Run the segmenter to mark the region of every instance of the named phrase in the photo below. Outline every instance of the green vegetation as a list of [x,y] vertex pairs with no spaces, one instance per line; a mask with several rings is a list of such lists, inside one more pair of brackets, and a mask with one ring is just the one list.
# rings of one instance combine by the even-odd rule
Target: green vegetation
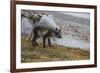
[[22,37],[21,42],[21,62],[25,63],[28,62],[40,62],[55,61],[60,61],[75,60],[84,60],[89,59],[89,52],[88,51],[77,48],[73,48],[56,45],[53,45],[53,47],[48,47],[48,46],[47,44],[47,48],[43,48],[41,43],[40,45],[39,43],[39,46],[33,47],[30,41],[29,41],[25,38]]

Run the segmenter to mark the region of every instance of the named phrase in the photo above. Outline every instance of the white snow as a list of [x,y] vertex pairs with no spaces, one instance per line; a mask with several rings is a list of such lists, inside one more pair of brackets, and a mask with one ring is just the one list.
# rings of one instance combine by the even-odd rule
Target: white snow
[[28,34],[31,32],[32,28],[32,22],[30,21],[28,21],[30,20],[25,17],[22,17],[21,26],[21,33]]
[[53,39],[52,43],[53,43],[64,46],[71,47],[78,48],[86,50],[90,51],[89,50],[90,46],[89,43],[85,42],[81,40],[71,39],[73,38],[70,38],[64,37],[60,39],[58,38],[59,39],[55,38],[55,42]]

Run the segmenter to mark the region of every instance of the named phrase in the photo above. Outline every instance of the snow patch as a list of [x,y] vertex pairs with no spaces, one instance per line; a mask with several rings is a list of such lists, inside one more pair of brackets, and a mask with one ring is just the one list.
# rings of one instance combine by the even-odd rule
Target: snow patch
[[73,38],[70,38],[64,37],[60,39],[56,38],[54,38],[56,39],[51,42],[53,43],[64,46],[71,47],[78,48],[86,50],[88,50],[88,52],[90,47],[89,43],[85,42],[81,40],[71,39]]

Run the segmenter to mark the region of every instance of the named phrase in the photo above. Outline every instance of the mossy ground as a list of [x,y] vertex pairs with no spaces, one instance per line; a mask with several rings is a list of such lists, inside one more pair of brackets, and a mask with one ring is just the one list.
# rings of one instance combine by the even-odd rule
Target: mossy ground
[[56,45],[53,45],[53,47],[49,47],[47,44],[46,48],[43,48],[41,43],[40,42],[39,46],[33,47],[31,43],[31,42],[24,38],[21,38],[21,62],[25,63],[28,62],[40,62],[55,61],[62,61],[77,60],[84,60],[89,59],[90,56],[88,51],[77,48],[73,48]]

